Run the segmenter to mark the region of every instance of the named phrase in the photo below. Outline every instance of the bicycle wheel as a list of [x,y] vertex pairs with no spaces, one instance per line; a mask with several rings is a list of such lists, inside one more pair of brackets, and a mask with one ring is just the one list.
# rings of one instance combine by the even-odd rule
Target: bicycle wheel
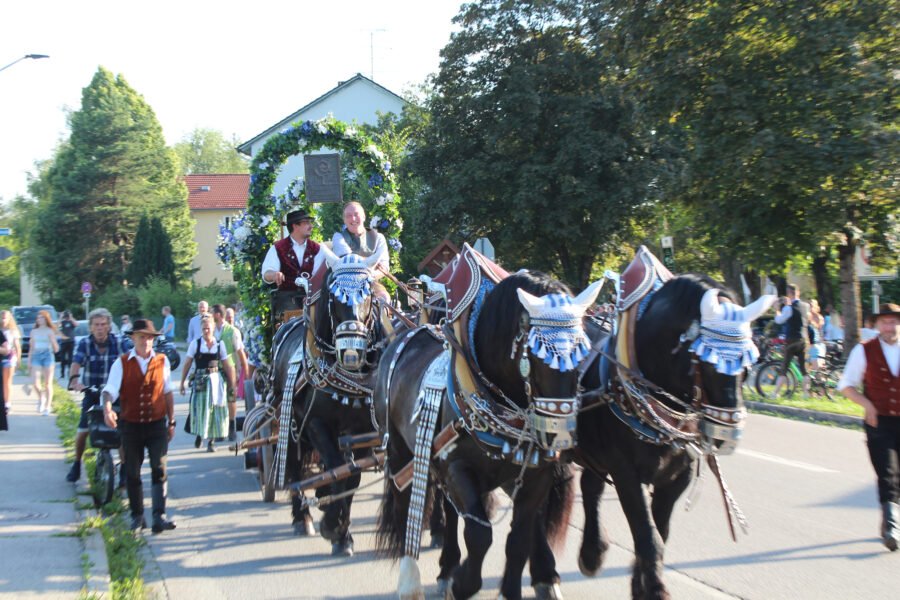
[[[767,399],[775,399],[774,393],[780,369],[781,363],[772,361],[765,364],[760,368],[756,375],[756,389],[759,394]],[[796,379],[792,372],[788,371],[786,381],[779,391],[779,397],[786,397],[791,395],[795,392],[797,385]]]
[[111,453],[108,449],[101,449],[98,454],[96,460],[94,474],[92,481],[92,493],[96,507],[100,507],[109,502],[112,498],[115,488],[115,465]]

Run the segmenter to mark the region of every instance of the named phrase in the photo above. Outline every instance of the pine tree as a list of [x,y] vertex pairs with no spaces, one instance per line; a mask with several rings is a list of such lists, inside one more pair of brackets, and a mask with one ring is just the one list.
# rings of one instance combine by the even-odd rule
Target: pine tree
[[193,224],[186,201],[186,188],[179,178],[177,161],[172,150],[166,147],[161,127],[149,105],[125,80],[100,67],[83,93],[81,108],[70,116],[71,136],[59,149],[50,166],[42,175],[43,181],[32,188],[40,191],[35,227],[29,232],[29,264],[41,292],[62,304],[79,302],[79,282],[89,280],[100,290],[120,284],[126,279],[134,251],[135,237],[141,216],[147,214],[158,217],[170,239],[175,276],[179,281],[189,278],[196,245],[193,240]]

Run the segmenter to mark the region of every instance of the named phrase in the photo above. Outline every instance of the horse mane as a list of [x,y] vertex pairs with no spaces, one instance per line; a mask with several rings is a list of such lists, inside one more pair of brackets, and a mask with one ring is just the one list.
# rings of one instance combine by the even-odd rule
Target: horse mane
[[641,369],[650,380],[662,385],[659,379],[664,373],[670,381],[681,380],[677,376],[682,367],[686,368],[687,352],[683,352],[673,357],[673,352],[680,344],[680,336],[690,327],[691,323],[700,319],[700,304],[703,296],[709,289],[719,289],[719,296],[737,302],[737,296],[734,291],[706,275],[688,273],[676,277],[668,281],[653,294],[635,328],[635,345]]
[[331,296],[329,285],[332,272],[330,266],[324,273],[323,285],[315,304],[315,321],[312,326],[316,336],[321,340],[325,340],[332,344],[333,333],[329,309],[329,303]]
[[535,296],[541,296],[552,293],[563,293],[571,295],[569,288],[564,284],[542,272],[522,270],[502,280],[486,296],[476,323],[473,342],[475,357],[487,378],[508,393],[511,384],[515,392],[510,398],[524,400],[524,386],[518,372],[518,366],[509,358],[513,343],[520,330],[520,321],[524,308],[518,298],[517,290],[521,289]]

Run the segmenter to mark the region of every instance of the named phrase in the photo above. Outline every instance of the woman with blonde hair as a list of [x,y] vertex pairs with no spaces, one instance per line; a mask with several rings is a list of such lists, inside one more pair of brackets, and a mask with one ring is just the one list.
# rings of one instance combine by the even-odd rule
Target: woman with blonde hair
[[38,314],[34,327],[31,332],[29,348],[28,365],[34,386],[38,394],[38,411],[45,416],[49,416],[52,406],[52,394],[53,376],[55,372],[55,355],[59,350],[56,328],[48,311],[42,309]]
[[8,344],[9,352],[7,356],[0,357],[0,368],[2,368],[2,394],[5,401],[5,409],[8,414],[11,404],[11,383],[16,369],[21,361],[21,349],[19,341],[21,335],[13,314],[8,310],[0,311],[0,329],[4,335]]

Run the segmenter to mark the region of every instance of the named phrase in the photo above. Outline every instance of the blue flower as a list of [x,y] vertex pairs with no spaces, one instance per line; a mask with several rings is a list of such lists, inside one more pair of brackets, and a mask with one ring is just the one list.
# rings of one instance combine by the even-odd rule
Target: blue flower
[[379,186],[383,183],[384,179],[381,175],[376,173],[371,176],[368,181],[368,185],[370,188]]
[[301,135],[305,137],[310,135],[313,131],[313,123],[308,120],[301,125],[300,130]]
[[382,165],[383,170],[385,173],[389,173],[391,169],[392,164],[388,161],[387,161]]
[[390,227],[390,222],[387,218],[383,218],[380,222],[378,226],[379,229],[386,230]]
[[398,251],[402,250],[403,246],[399,239],[395,238],[391,238],[388,242],[389,246],[394,250],[400,252]]

